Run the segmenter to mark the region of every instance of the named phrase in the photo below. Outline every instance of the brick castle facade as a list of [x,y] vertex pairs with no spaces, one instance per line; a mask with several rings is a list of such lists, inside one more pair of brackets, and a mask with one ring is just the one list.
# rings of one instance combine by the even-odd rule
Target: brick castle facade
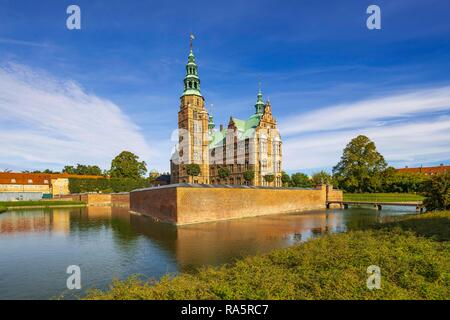
[[[277,127],[276,119],[272,116],[272,108],[269,101],[263,102],[261,89],[258,93],[254,113],[246,120],[230,117],[227,128],[216,129],[213,118],[205,107],[205,100],[201,93],[199,73],[192,47],[192,41],[186,69],[186,75],[184,79],[184,90],[180,100],[178,116],[179,141],[171,158],[171,183],[191,183],[264,186],[281,187],[282,157],[282,142]],[[191,175],[188,169],[190,164],[197,164],[200,168],[198,175]]]

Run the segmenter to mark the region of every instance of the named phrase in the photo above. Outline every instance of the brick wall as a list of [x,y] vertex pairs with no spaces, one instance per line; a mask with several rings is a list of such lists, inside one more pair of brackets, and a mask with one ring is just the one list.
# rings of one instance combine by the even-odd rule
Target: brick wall
[[128,193],[117,193],[111,194],[111,205],[115,207],[120,207],[129,208],[130,204],[130,193],[126,192]]
[[88,206],[111,206],[118,207],[129,208],[130,198],[130,194],[128,193],[99,194],[94,193],[85,193],[81,194],[62,195],[55,197],[57,199],[77,201],[85,202]]
[[158,220],[169,222],[181,225],[186,224],[265,215],[295,212],[326,208],[326,188],[313,189],[252,188],[231,187],[211,187],[175,185],[132,191],[130,198],[130,207],[132,211],[152,216]]

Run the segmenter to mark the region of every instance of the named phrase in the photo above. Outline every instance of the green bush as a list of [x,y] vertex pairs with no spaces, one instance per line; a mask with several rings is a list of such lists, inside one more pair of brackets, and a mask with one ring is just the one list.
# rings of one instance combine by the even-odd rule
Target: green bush
[[7,210],[7,208],[0,206],[0,213],[6,212]]
[[220,167],[218,170],[218,174],[221,179],[225,179],[231,175],[231,174],[230,170],[226,167]]
[[245,180],[249,182],[253,180],[255,175],[254,171],[250,170],[248,170],[244,172],[243,176]]
[[99,179],[83,179],[69,178],[69,189],[70,193],[98,192],[108,193],[115,192],[129,192],[136,189],[149,187],[150,185],[149,180],[144,178],[138,179],[125,178]]
[[424,205],[428,211],[441,210],[450,210],[450,172],[445,174],[439,174],[434,176],[430,179],[426,181],[424,186],[425,196]]
[[84,202],[76,201],[66,201],[60,200],[44,201],[34,200],[30,201],[24,200],[26,201],[4,201],[0,202],[0,207],[5,208],[5,212],[7,207],[29,207],[42,206],[46,207],[59,206],[64,205],[62,206],[79,205],[85,204]]
[[201,171],[199,164],[193,164],[189,164],[185,165],[186,171],[186,173],[190,176],[196,176],[200,175]]
[[270,183],[274,181],[275,177],[273,174],[268,174],[264,176],[264,179],[265,181]]
[[[277,250],[269,254],[245,258],[233,264],[219,267],[205,267],[192,274],[184,273],[174,277],[166,276],[159,281],[146,281],[133,277],[125,281],[115,281],[108,291],[93,290],[87,295],[88,299],[246,299],[254,300],[265,299],[440,299],[450,300],[450,252],[449,233],[450,212],[442,212],[415,216],[373,229],[350,231],[346,233],[327,235],[290,248]],[[381,269],[382,280],[380,290],[370,290],[366,287],[367,269],[370,265],[378,265]],[[435,239],[435,232],[441,234]]]

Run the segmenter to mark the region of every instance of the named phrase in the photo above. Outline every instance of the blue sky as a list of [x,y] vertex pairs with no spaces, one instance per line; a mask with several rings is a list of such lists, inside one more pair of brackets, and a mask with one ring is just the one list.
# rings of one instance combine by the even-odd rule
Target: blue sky
[[[108,167],[113,156],[123,149],[132,150],[147,162],[150,169],[168,172],[170,152],[174,144],[170,137],[177,124],[177,114],[189,45],[188,35],[192,31],[196,37],[194,47],[207,106],[214,105],[212,109],[216,124],[227,123],[230,116],[245,118],[252,115],[259,81],[265,98],[269,98],[284,141],[284,168],[290,172],[301,171],[309,173],[330,168],[338,162],[342,150],[349,139],[358,134],[366,134],[373,139],[390,164],[395,166],[432,165],[450,162],[450,2],[442,0],[366,1],[362,0],[318,1],[53,1],[0,0],[0,137],[3,147],[0,156],[0,170],[61,169],[65,164],[88,163]],[[66,29],[66,9],[72,3],[81,7],[81,30]],[[382,30],[368,30],[366,9],[372,3],[381,7]]]

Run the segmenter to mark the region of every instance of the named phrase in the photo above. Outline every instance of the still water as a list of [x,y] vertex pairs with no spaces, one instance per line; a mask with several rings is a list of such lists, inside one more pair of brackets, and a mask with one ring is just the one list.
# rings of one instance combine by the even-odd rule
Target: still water
[[[242,256],[264,253],[279,248],[291,246],[328,232],[344,232],[350,228],[362,226],[378,221],[385,221],[396,215],[414,213],[414,209],[406,209],[402,207],[383,207],[383,211],[377,211],[371,208],[354,208],[347,210],[326,210],[294,214],[269,216],[200,224],[178,227],[153,222],[150,218],[128,214],[127,209],[106,207],[91,207],[87,208],[24,210],[0,213],[0,299],[31,299],[76,298],[83,295],[86,289],[94,287],[104,289],[114,279],[123,279],[133,274],[139,274],[149,277],[158,278],[167,273],[186,271],[201,265],[214,265],[230,262]],[[66,290],[67,276],[66,270],[69,265],[78,265],[81,269],[82,290]]]

